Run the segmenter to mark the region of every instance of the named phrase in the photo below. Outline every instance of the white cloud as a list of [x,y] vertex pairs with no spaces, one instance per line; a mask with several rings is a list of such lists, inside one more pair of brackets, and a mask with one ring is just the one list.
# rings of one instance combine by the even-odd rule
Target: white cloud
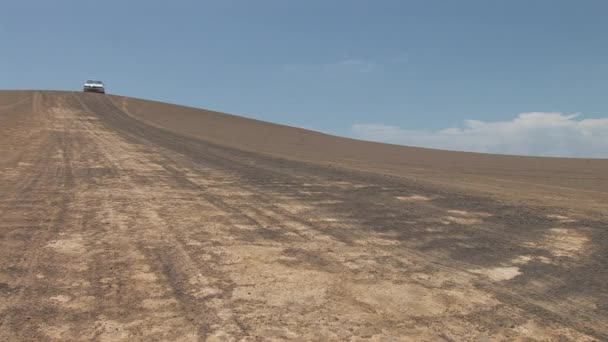
[[510,121],[487,122],[475,120],[466,120],[463,127],[448,128],[438,131],[429,131],[409,130],[394,126],[379,124],[356,124],[352,126],[352,133],[355,138],[366,140],[384,142],[404,145],[477,152],[542,156],[577,157],[608,158],[608,118],[594,119],[579,119],[579,115],[558,113],[534,112],[520,114]]

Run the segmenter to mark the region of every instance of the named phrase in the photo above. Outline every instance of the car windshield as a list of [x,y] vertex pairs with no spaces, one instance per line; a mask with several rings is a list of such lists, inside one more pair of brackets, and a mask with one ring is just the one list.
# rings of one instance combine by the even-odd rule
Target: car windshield
[[89,80],[85,83],[94,84],[102,84],[102,82],[100,81]]

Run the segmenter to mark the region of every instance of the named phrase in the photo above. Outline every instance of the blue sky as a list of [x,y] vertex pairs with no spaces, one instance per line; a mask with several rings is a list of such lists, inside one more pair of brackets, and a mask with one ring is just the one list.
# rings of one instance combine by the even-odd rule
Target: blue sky
[[[95,78],[105,80],[111,93],[207,108],[340,135],[387,142],[476,151],[541,155],[608,157],[608,100],[608,1],[513,0],[412,1],[402,0],[320,0],[114,1],[21,1],[3,2],[0,17],[0,89],[54,89],[79,90],[84,79]],[[475,128],[484,132],[472,134],[469,120],[486,124]],[[553,141],[535,141],[549,135],[564,147],[555,150]],[[528,143],[513,141],[522,131]],[[542,118],[530,124],[530,120],[518,120],[523,118]]]

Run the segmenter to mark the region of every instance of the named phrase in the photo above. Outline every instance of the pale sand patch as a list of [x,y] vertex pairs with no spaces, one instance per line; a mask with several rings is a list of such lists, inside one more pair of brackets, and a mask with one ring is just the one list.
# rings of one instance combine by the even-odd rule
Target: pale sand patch
[[558,228],[549,229],[549,233],[545,241],[552,254],[559,257],[576,257],[583,253],[585,247],[589,241],[589,238],[581,232],[574,229]]
[[559,227],[550,229],[546,232],[544,238],[539,241],[533,241],[524,243],[523,246],[547,250],[555,257],[561,257],[576,258],[582,256],[586,251],[586,247],[589,243],[589,239],[585,233],[579,230],[570,228],[563,228]]
[[[303,191],[301,190],[297,192],[301,193],[299,194],[306,195],[312,195],[321,194],[321,192],[317,191]],[[290,198],[287,199],[294,199],[290,197]]]
[[233,224],[232,227],[243,230],[254,231],[258,229],[258,227],[254,225],[246,224]]
[[325,222],[340,222],[341,220],[337,218],[319,218],[318,221]]
[[514,328],[514,330],[519,333],[532,339],[539,341],[573,340],[582,342],[597,341],[590,337],[571,330],[548,325],[542,325],[533,320],[529,320],[522,324]]
[[233,264],[231,276],[237,286],[233,291],[232,300],[252,300],[265,302],[266,305],[279,306],[299,305],[306,306],[322,305],[326,300],[326,294],[332,282],[331,274],[321,271],[292,268],[276,262],[283,252],[283,248],[267,246],[248,246],[242,245],[226,250],[226,259],[227,263]]
[[65,335],[70,332],[71,326],[70,324],[62,324],[60,325],[56,325],[52,326],[42,325],[40,328],[41,332],[50,338],[54,340],[58,340],[59,341],[65,340]]
[[129,333],[125,328],[125,324],[113,320],[109,320],[102,316],[95,324],[96,329],[95,329],[98,336],[98,340],[103,342],[118,341],[129,341]]
[[224,292],[216,287],[212,287],[204,286],[199,288],[198,288],[191,293],[194,297],[199,298],[205,298],[211,296],[219,295],[220,294]]
[[356,184],[351,182],[345,181],[337,181],[335,182],[329,182],[329,185],[335,185],[341,188],[346,189],[357,189],[366,187],[369,185],[361,184]]
[[448,213],[455,215],[463,216],[482,217],[488,217],[492,216],[492,214],[484,212],[476,212],[461,210],[447,210]]
[[67,295],[59,295],[55,296],[49,297],[49,301],[50,300],[57,303],[62,304],[69,302],[71,299],[71,297]]
[[519,265],[523,265],[527,264],[533,260],[534,258],[533,256],[525,255],[521,255],[511,259],[511,263],[514,264]]
[[142,301],[141,306],[147,309],[158,309],[164,307],[175,305],[177,302],[177,300],[173,298],[165,299],[156,299],[150,298]]
[[156,274],[149,272],[142,272],[138,271],[134,273],[131,278],[136,279],[134,280],[147,281],[152,282],[157,280],[158,278],[156,275]]
[[337,200],[318,200],[320,201],[315,201],[314,204],[337,204],[344,203],[343,201]]
[[206,341],[209,342],[217,342],[234,341],[237,339],[231,334],[221,330],[216,331],[207,337]]
[[529,263],[533,261],[537,261],[543,263],[548,264],[552,263],[550,259],[544,256],[537,256],[521,255],[511,260],[511,263],[517,265],[524,265]]
[[[213,187],[209,187],[204,190],[204,192],[217,195],[229,197],[244,197],[253,196],[253,193],[247,191],[241,190],[231,189],[227,189],[219,187],[215,188]],[[241,200],[243,199],[239,198],[237,199]]]
[[191,285],[204,286],[210,284],[212,281],[213,280],[208,277],[202,275],[202,274],[198,274],[194,276],[192,276],[189,280],[189,284]]
[[425,201],[429,201],[433,199],[431,198],[426,196],[418,195],[413,195],[409,196],[399,196],[396,198],[402,201],[409,202]]
[[101,315],[94,325],[93,330],[88,333],[92,336],[83,340],[93,340],[105,342],[142,340],[140,341],[165,341],[188,342],[199,341],[195,328],[189,325],[183,317],[175,317],[175,313],[171,312],[171,316],[166,316],[167,312],[163,311],[158,311],[151,315],[154,319],[154,323],[150,322],[150,315],[147,320],[139,319],[126,322],[111,320]]
[[471,288],[436,291],[438,290],[413,283],[399,284],[385,281],[372,284],[356,284],[348,286],[354,298],[359,301],[371,306],[374,310],[391,315],[424,316],[433,316],[442,314],[447,310],[458,310],[462,315],[484,307],[488,308],[494,306],[498,303],[492,296],[487,293]]
[[204,245],[204,244],[196,240],[191,239],[186,242],[187,247],[188,246],[194,246],[199,247]]
[[555,214],[550,214],[552,215],[547,215],[547,218],[558,221],[558,222],[563,223],[573,223],[577,221],[575,220],[563,215]]
[[477,218],[471,217],[461,217],[449,216],[445,216],[442,222],[445,224],[454,223],[464,225],[469,225],[478,224],[482,222],[482,220]]
[[65,305],[64,306],[71,309],[76,310],[83,310],[91,308],[95,303],[97,300],[97,298],[93,296],[84,296],[80,297],[77,297]]
[[448,213],[460,215],[466,216],[469,215],[469,212],[461,210],[447,210]]
[[501,267],[481,269],[470,270],[473,273],[484,275],[488,277],[494,281],[500,281],[509,280],[514,278],[522,274],[519,267],[513,266],[508,267]]
[[232,300],[256,300],[261,301],[273,306],[287,306],[297,304],[305,306],[312,306],[323,305],[326,299],[327,292],[331,283],[329,275],[323,272],[304,270],[298,270],[277,264],[269,264],[265,265],[256,265],[255,270],[256,274],[245,274],[241,276],[235,276],[235,282],[240,285],[232,292]]
[[73,238],[69,239],[56,240],[47,244],[47,248],[48,247],[52,248],[58,252],[66,254],[77,254],[84,253],[86,250],[84,245],[84,241],[81,236],[74,236]]

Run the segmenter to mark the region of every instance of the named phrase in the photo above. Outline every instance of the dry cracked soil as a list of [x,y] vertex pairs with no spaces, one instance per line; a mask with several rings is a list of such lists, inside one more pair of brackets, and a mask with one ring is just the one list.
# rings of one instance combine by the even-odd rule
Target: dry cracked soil
[[497,156],[428,150],[360,142],[223,114],[118,96],[47,91],[0,91],[0,341],[268,341],[273,340],[346,341],[599,341],[608,339],[608,161]]

